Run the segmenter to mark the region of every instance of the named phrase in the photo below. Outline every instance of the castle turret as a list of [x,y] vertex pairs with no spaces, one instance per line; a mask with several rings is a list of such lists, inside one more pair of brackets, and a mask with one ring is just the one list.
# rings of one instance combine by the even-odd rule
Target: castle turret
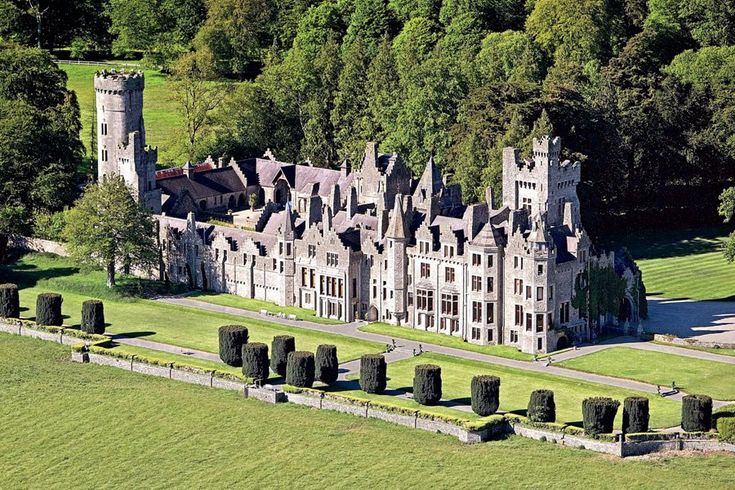
[[388,264],[388,285],[393,290],[391,316],[393,323],[398,324],[407,319],[406,299],[407,281],[407,260],[406,249],[408,241],[404,213],[402,207],[402,197],[399,193],[395,198],[395,202],[386,233],[386,246],[385,251]]
[[294,227],[294,218],[289,201],[285,207],[283,223],[280,228],[280,233],[278,237],[279,256],[281,261],[280,270],[281,273],[280,277],[281,285],[280,291],[282,295],[282,305],[287,306],[293,306],[295,293],[294,288],[295,263],[294,258],[294,242],[295,238]]
[[144,77],[141,72],[123,73],[102,71],[95,75],[94,82],[96,97],[98,152],[98,179],[101,180],[107,176],[120,175],[133,190],[135,198],[155,213],[161,213],[161,191],[156,189],[155,168],[157,157],[157,149],[146,146],[143,116],[143,101]]

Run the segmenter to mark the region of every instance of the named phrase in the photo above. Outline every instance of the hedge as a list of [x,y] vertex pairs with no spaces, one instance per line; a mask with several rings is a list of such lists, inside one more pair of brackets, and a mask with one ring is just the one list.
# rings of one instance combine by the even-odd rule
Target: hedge
[[330,385],[336,382],[338,377],[338,366],[337,347],[334,345],[326,345],[324,344],[317,347],[315,358],[315,378],[325,384]]
[[37,324],[47,326],[61,326],[63,321],[61,310],[63,299],[61,295],[56,293],[42,293],[37,296],[36,307],[36,316],[35,320]]
[[477,375],[472,378],[471,383],[471,404],[473,412],[483,417],[491,415],[495,413],[499,407],[500,385],[500,378],[490,375]]
[[254,383],[265,382],[269,376],[268,346],[263,343],[249,343],[242,346],[242,371],[244,376],[252,378]]
[[713,411],[712,418],[712,426],[714,429],[718,429],[718,421],[723,418],[730,417],[735,417],[735,404],[731,404],[720,407]]
[[286,376],[288,354],[295,351],[295,340],[294,336],[282,335],[273,337],[271,349],[270,369],[281,376]]
[[536,390],[531,393],[527,409],[527,416],[530,422],[554,423],[556,418],[554,394],[552,390],[540,389],[541,390]]
[[616,400],[610,398],[598,397],[584,399],[582,405],[584,430],[585,434],[593,436],[605,433],[612,433],[614,421],[620,403]]
[[712,427],[712,400],[709,396],[692,394],[684,396],[682,400],[682,422],[681,426],[684,431],[689,432],[704,432],[709,431]]
[[367,393],[381,393],[385,390],[387,382],[386,371],[386,363],[383,355],[375,354],[366,354],[361,357],[360,366],[360,380],[359,382],[361,389]]
[[645,397],[627,397],[624,401],[623,406],[622,429],[624,433],[641,433],[648,432],[649,428],[649,399]]
[[315,376],[315,363],[314,356],[311,352],[297,351],[293,351],[288,354],[287,360],[286,383],[295,387],[308,388],[312,387]]
[[16,284],[0,284],[0,317],[9,318],[18,318],[20,311],[18,288]]
[[723,417],[718,420],[718,424],[719,440],[726,442],[735,443],[735,417]]
[[219,355],[222,361],[227,364],[234,367],[242,367],[242,346],[247,344],[249,335],[248,330],[245,326],[237,325],[226,325],[219,328]]
[[416,365],[413,382],[413,396],[415,401],[423,405],[435,405],[441,400],[442,392],[441,367],[436,365],[427,364]]
[[81,330],[88,333],[98,334],[100,335],[105,333],[105,326],[104,309],[102,301],[96,300],[87,300],[82,303]]

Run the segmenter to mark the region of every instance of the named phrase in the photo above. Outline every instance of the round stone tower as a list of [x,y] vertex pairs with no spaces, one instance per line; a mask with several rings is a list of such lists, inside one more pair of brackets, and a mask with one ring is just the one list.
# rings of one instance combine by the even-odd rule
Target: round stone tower
[[120,175],[135,192],[134,197],[155,212],[160,212],[160,191],[156,191],[155,174],[155,166],[157,158],[157,149],[146,147],[143,113],[144,76],[142,72],[125,73],[113,71],[98,72],[94,78],[96,105],[98,148],[98,176],[100,180],[107,175]]

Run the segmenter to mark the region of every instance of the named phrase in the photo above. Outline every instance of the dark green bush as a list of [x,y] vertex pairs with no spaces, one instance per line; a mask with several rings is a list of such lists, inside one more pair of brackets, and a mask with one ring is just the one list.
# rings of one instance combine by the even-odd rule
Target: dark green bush
[[644,397],[628,397],[624,399],[623,408],[622,427],[624,433],[639,433],[648,432],[649,428],[649,399]]
[[386,363],[383,355],[375,354],[366,354],[361,357],[360,366],[360,382],[361,389],[367,393],[381,393],[385,390],[387,382],[386,371]]
[[37,324],[47,326],[61,326],[63,321],[62,316],[61,307],[63,300],[62,295],[55,293],[42,293],[37,296],[36,309],[36,318],[35,320]]
[[252,378],[254,383],[260,382],[264,382],[268,379],[269,371],[268,346],[263,343],[249,343],[242,346],[242,371],[244,376]]
[[219,356],[223,362],[231,366],[238,367],[242,367],[242,346],[247,344],[249,335],[248,330],[245,326],[237,325],[227,325],[219,327]]
[[434,405],[438,403],[442,395],[442,389],[441,370],[440,366],[429,364],[415,365],[415,372],[413,382],[413,395],[415,401],[423,405]]
[[293,351],[288,354],[287,360],[286,383],[292,386],[303,388],[308,388],[312,387],[315,377],[315,363],[314,354],[302,351]]
[[271,370],[281,376],[285,376],[286,373],[288,354],[295,351],[295,341],[294,337],[286,335],[276,336],[272,340],[270,366]]
[[82,304],[81,330],[88,333],[100,334],[104,334],[105,328],[104,310],[102,301],[96,300],[86,300]]
[[614,421],[620,403],[616,400],[610,398],[598,397],[584,399],[582,405],[584,432],[588,435],[596,435],[604,433],[612,433]]
[[11,318],[19,318],[20,310],[18,288],[16,284],[0,284],[0,317]]
[[684,396],[682,400],[682,429],[687,432],[704,432],[709,431],[712,427],[712,400],[709,396],[692,394]]
[[337,347],[334,345],[318,345],[315,358],[315,373],[316,379],[328,385],[335,383],[338,377],[338,368]]
[[551,423],[555,422],[556,413],[555,412],[555,403],[553,391],[544,389],[532,391],[527,408],[527,417],[530,421],[535,422]]
[[471,385],[471,402],[472,410],[477,414],[484,417],[494,414],[497,410],[499,406],[500,384],[500,380],[498,377],[489,375],[477,375],[472,378]]

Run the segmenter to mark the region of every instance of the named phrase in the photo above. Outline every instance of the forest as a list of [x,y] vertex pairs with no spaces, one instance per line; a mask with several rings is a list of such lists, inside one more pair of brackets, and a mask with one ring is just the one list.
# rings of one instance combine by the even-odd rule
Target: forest
[[217,81],[222,90],[208,93],[218,102],[206,108],[202,126],[189,142],[191,159],[203,159],[207,154],[242,157],[260,155],[269,147],[279,159],[334,167],[346,159],[358,166],[366,140],[378,141],[382,152],[398,152],[417,175],[431,156],[461,186],[466,203],[481,200],[485,186],[501,187],[501,148],[514,145],[528,152],[533,136],[549,133],[560,136],[568,159],[583,161],[583,181],[579,189],[586,225],[594,235],[606,235],[622,227],[642,228],[716,222],[718,196],[735,178],[735,1],[695,0],[86,0],[76,1],[0,0],[0,41],[41,48],[61,56],[135,58],[172,74]]

